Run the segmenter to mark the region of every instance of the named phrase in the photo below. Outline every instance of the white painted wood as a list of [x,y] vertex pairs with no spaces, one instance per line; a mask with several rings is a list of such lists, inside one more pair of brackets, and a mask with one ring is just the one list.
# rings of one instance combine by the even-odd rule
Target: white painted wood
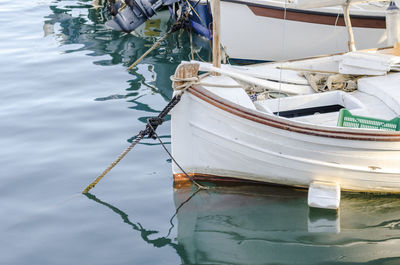
[[203,71],[214,72],[218,73],[222,75],[228,76],[236,80],[250,85],[257,86],[273,91],[286,93],[293,94],[309,94],[314,92],[310,86],[306,85],[299,85],[284,83],[280,83],[258,78],[253,77],[236,71],[230,71],[223,68],[217,68],[212,66],[205,65],[199,70]]
[[400,57],[398,56],[378,54],[377,53],[355,52],[350,52],[343,55],[335,56],[334,59],[339,63],[338,67],[339,67],[338,71],[342,74],[363,75],[383,75],[390,71],[394,66],[400,62]]
[[[366,2],[366,0],[316,0],[294,0],[294,5],[300,8],[317,8],[321,7],[338,6],[342,6],[346,4],[354,4],[364,2]],[[372,0],[368,2],[372,2],[375,0]],[[380,0],[376,0],[377,3]]]
[[213,28],[213,66],[218,67],[222,66],[221,65],[221,59],[220,38],[221,21],[220,16],[220,0],[212,0],[212,8],[213,24],[212,22]]
[[[216,100],[225,98],[236,110],[241,108],[253,117],[259,116],[268,117],[271,123],[278,123],[310,130],[326,131],[326,135],[307,134],[268,125],[227,112],[224,108],[219,108],[190,93],[184,93],[181,102],[171,111],[172,119],[171,130],[173,155],[187,172],[253,180],[295,186],[307,187],[314,181],[335,182],[344,190],[375,192],[400,192],[400,141],[377,141],[363,140],[363,134],[373,132],[376,137],[396,135],[396,132],[366,129],[344,128],[336,127],[332,122],[337,112],[319,118],[312,115],[293,119],[288,119],[255,109],[254,105],[246,98],[245,94],[236,88],[218,86],[222,84],[235,84],[222,67],[221,72],[225,76],[205,78],[201,81],[209,84],[203,88],[214,94]],[[351,108],[354,114],[390,120],[400,113],[398,108],[400,74],[391,74],[387,76],[363,78],[359,80],[360,90],[344,96],[339,92],[335,92],[342,102]],[[324,68],[324,63],[331,64],[333,60],[331,58],[306,60],[286,64],[290,66],[297,65],[304,68],[317,63]],[[359,139],[355,140],[334,137],[342,132],[356,134]],[[330,103],[327,97],[321,96],[321,102]],[[173,164],[173,173],[181,173],[177,167]],[[272,64],[266,64],[264,70],[269,70]],[[237,78],[243,78],[236,73],[232,73]],[[214,87],[209,83],[214,82],[219,85]],[[297,101],[306,104],[307,100]],[[385,92],[383,97],[380,92]]]
[[[240,118],[208,104],[194,96],[185,93],[181,101],[172,112],[172,145],[173,155],[186,171],[198,173],[240,178],[282,184],[307,187],[310,182],[315,180],[326,181],[336,181],[344,190],[369,191],[400,191],[400,169],[398,165],[398,157],[400,157],[400,143],[386,142],[371,142],[326,138],[300,134],[267,126],[251,121]],[[173,173],[180,173],[179,169],[173,166]]]
[[343,105],[346,109],[351,110],[362,108],[365,108],[364,104],[356,98],[349,94],[342,91],[331,91],[329,92],[295,96],[273,99],[264,100],[256,101],[255,104],[261,108],[269,109],[272,112],[286,111],[296,109],[300,109],[332,105]]
[[385,104],[399,116],[400,116],[400,72],[395,74],[391,74],[387,76],[375,77],[369,77],[360,79],[358,82],[359,91],[372,95],[380,99],[383,102],[380,104]]
[[337,183],[331,182],[314,181],[309,185],[308,196],[308,203],[309,207],[328,209],[337,210],[340,205],[340,187]]
[[[221,2],[221,43],[230,58],[274,61],[309,57],[317,55],[330,54],[348,51],[347,44],[348,37],[346,27],[342,26],[326,25],[286,20],[260,16],[255,15],[245,3],[253,3],[281,8],[285,6],[285,1],[261,1],[245,0],[240,3]],[[362,49],[387,46],[385,29],[363,28],[354,27],[354,36],[358,49]],[[382,5],[382,7],[364,4],[351,7],[350,13],[356,15],[385,16],[386,7]],[[330,13],[334,16],[342,12],[340,7],[329,8],[313,9],[313,11],[325,12]],[[287,8],[293,8],[289,4]]]
[[[308,85],[307,79],[299,75],[299,72],[292,70],[286,70],[278,69],[274,67],[267,68],[267,70],[265,66],[252,65],[246,66],[241,66],[235,65],[235,66],[227,64],[221,65],[222,69],[227,70],[238,73],[247,75],[253,77],[287,83],[302,85]],[[208,71],[212,65],[211,63],[202,62],[196,61],[191,61],[200,64],[200,71]]]
[[308,232],[313,233],[334,233],[336,234],[341,232],[340,225],[340,217],[338,213],[337,216],[332,217],[328,215],[327,218],[323,215],[322,215],[317,219],[308,219]]
[[400,11],[397,5],[395,7],[391,7],[386,13],[386,18],[387,38],[387,42],[388,46],[394,46],[395,44],[400,42]]
[[[233,79],[226,76],[219,76],[217,77],[211,76],[204,80],[204,82],[217,85],[218,86],[212,87],[206,86],[216,95],[228,100],[234,103],[245,107],[251,109],[255,110],[255,106],[247,94],[239,84]],[[223,86],[233,86],[228,88]],[[219,85],[223,87],[219,87]],[[239,87],[233,87],[237,86]]]
[[350,18],[350,6],[351,2],[350,1],[346,1],[343,5],[343,13],[347,31],[348,33],[348,48],[350,52],[356,51],[356,48],[355,43],[353,30]]

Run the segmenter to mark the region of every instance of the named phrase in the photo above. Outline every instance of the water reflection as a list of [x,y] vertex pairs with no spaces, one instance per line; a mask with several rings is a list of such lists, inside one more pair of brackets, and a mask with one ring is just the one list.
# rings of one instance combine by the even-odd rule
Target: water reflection
[[[190,264],[354,264],[358,263],[377,264],[394,264],[400,262],[400,251],[398,247],[400,240],[399,220],[400,216],[400,197],[384,197],[345,193],[339,213],[309,210],[306,203],[307,197],[305,192],[291,189],[261,186],[249,186],[247,187],[221,187],[207,193],[201,193],[194,197],[178,213],[178,243],[183,246]],[[190,190],[183,189],[175,191],[175,202],[177,206],[191,194]]]
[[124,222],[140,233],[143,240],[157,248],[168,247],[175,249],[183,264],[378,264],[398,264],[400,260],[400,250],[398,246],[400,238],[400,201],[398,196],[375,196],[359,194],[344,194],[339,212],[309,209],[306,202],[307,198],[305,191],[276,187],[250,185],[252,186],[219,186],[208,191],[195,192],[191,187],[175,190],[174,197],[177,212],[172,215],[170,233],[174,226],[173,218],[177,217],[177,240],[169,238],[170,234],[149,240],[149,235],[155,235],[159,231],[147,230],[141,224],[130,221],[128,215],[114,206],[100,200],[89,193],[88,198],[109,208],[120,216]]
[[[172,24],[169,18],[169,10],[161,10],[154,18],[148,21],[131,34],[122,33],[105,27],[108,15],[103,8],[93,8],[90,0],[84,1],[55,1],[50,7],[52,14],[47,16],[43,27],[45,36],[53,35],[61,45],[82,44],[79,48],[67,50],[66,52],[91,51],[88,55],[102,57],[93,63],[106,66],[121,64],[127,67],[138,58],[155,42],[156,38],[166,33]],[[154,51],[130,73],[135,77],[128,82],[127,94],[116,97],[112,95],[100,98],[100,100],[111,100],[131,97],[133,91],[137,91],[143,86],[147,87],[152,93],[159,93],[168,101],[172,94],[170,77],[179,63],[183,60],[189,60],[190,52],[189,37],[186,32],[177,32],[168,37],[159,48]],[[207,46],[208,42],[204,42],[202,48],[198,46],[197,50],[204,58],[208,58],[210,50]],[[139,104],[131,108],[142,110]],[[104,58],[105,54],[110,58]]]
[[[120,216],[125,224],[129,225],[132,229],[140,233],[142,239],[147,243],[157,248],[167,247],[171,247],[176,250],[176,252],[181,258],[184,264],[189,264],[189,261],[186,256],[186,252],[184,250],[183,246],[173,242],[173,240],[169,238],[170,234],[169,232],[168,235],[159,237],[155,239],[150,239],[149,236],[160,233],[158,231],[145,229],[140,223],[135,223],[130,221],[129,217],[126,213],[114,206],[99,199],[95,196],[89,193],[85,194],[89,199],[107,207]],[[194,194],[180,204],[182,206],[193,197]],[[170,221],[171,225],[170,232],[174,226],[172,221],[176,214],[174,214]]]
[[[190,189],[175,190],[174,197],[177,211],[177,240],[170,236],[163,236],[153,239],[157,231],[147,230],[145,225],[131,221],[123,211],[93,196],[89,198],[109,208],[121,217],[124,222],[140,235],[144,242],[157,248],[166,247],[175,249],[183,264],[353,264],[357,263],[376,264],[395,264],[400,262],[400,240],[400,198],[395,196],[374,196],[355,194],[343,194],[342,204],[339,213],[333,215],[318,211],[310,211],[307,206],[305,192],[295,190],[261,186],[248,186],[246,187],[219,187],[210,191],[198,193],[185,204],[181,206],[194,192]],[[50,7],[52,14],[47,16],[44,27],[44,34],[48,37],[53,36],[64,48],[66,53],[89,51],[86,56],[93,56],[95,64],[107,67],[119,64],[127,66],[135,60],[153,43],[152,37],[135,36],[110,30],[104,27],[104,17],[101,9],[90,9],[87,1],[55,1]],[[139,118],[143,123],[149,116],[163,108],[145,100],[146,93],[159,93],[166,101],[171,95],[169,75],[173,74],[176,65],[183,59],[187,60],[190,53],[187,35],[176,33],[168,38],[164,44],[133,71],[127,83],[126,93],[99,96],[96,100],[127,100],[133,110],[143,110],[146,114]],[[37,142],[37,138],[31,138],[32,142]],[[60,159],[60,164],[65,161]]]

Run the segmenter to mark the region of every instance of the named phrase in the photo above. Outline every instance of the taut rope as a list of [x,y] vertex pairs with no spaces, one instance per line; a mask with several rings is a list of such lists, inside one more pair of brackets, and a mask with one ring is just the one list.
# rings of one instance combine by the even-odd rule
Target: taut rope
[[185,25],[185,21],[187,18],[188,14],[187,12],[183,14],[182,15],[172,26],[169,31],[156,42],[154,43],[152,47],[151,47],[139,58],[132,64],[128,67],[128,70],[131,70],[138,64],[151,52],[159,46],[160,46],[163,41],[168,37],[168,35],[184,27]]
[[[162,145],[165,150],[171,158],[173,162],[177,165],[189,180],[193,183],[200,189],[209,189],[199,184],[191,177],[187,174],[172,156],[156,133],[156,128],[164,122],[164,118],[175,106],[181,100],[181,96],[184,92],[186,90],[195,84],[200,84],[200,79],[204,77],[205,75],[202,76],[188,77],[184,78],[176,77],[170,77],[174,82],[174,90],[179,91],[171,100],[163,110],[159,113],[158,117],[148,118],[145,130],[140,131],[135,137],[135,139],[128,148],[127,148],[119,155],[115,161],[111,163],[108,168],[81,192],[84,194],[86,194],[99,183],[102,178],[126,156],[126,154],[130,152],[144,137],[148,136],[149,138],[158,139]],[[183,84],[176,85],[181,82]]]
[[119,155],[117,159],[109,165],[106,170],[84,189],[82,193],[84,194],[88,193],[91,189],[95,187],[98,182],[114,167],[125,157],[127,153],[133,149],[136,145],[138,143],[146,136],[153,138],[155,137],[154,133],[158,126],[162,124],[164,120],[164,118],[175,105],[180,101],[181,97],[182,96],[178,95],[173,97],[166,107],[163,109],[157,117],[151,118],[148,119],[147,124],[145,130],[140,131],[135,137],[136,138],[127,149]]

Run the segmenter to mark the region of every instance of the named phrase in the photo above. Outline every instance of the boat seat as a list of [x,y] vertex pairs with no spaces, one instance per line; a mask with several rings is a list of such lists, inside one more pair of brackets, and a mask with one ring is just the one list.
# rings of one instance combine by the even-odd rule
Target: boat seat
[[[322,114],[317,113],[313,115],[304,116],[300,117],[293,118],[293,121],[294,120],[311,124],[336,127],[338,123],[339,115],[339,111],[335,111],[337,112],[327,113],[320,113]],[[354,108],[356,109],[352,109],[352,114],[357,115],[369,115],[369,114],[366,108]]]
[[[342,91],[331,91],[329,92],[319,93],[286,97],[281,98],[261,100],[254,102],[254,104],[257,110],[269,113],[285,112],[290,111],[294,111],[303,109],[335,105],[339,105],[350,110],[354,109],[363,108],[364,106],[360,101],[351,95]],[[294,117],[301,116],[299,115],[294,115]]]
[[366,109],[363,103],[354,96],[342,91],[331,91],[329,92],[287,97],[278,99],[270,99],[253,102],[257,110],[286,117],[298,121],[313,124],[329,126],[336,126],[337,124],[340,109],[345,108],[349,109],[354,113],[361,114],[365,114]]
[[[225,76],[208,76],[201,81],[204,82],[203,87],[224,99],[226,99],[234,103],[250,109],[255,110],[256,108],[248,95],[242,87],[233,79],[229,77]],[[232,85],[234,87],[228,87]],[[215,84],[215,86],[212,85]]]
[[329,126],[336,126],[337,124],[338,119],[339,115],[339,112],[332,112],[334,113],[317,114],[299,117],[293,118],[293,120],[311,124]]
[[365,93],[376,97],[382,101],[385,104],[398,116],[400,115],[400,72],[395,74],[391,74],[384,76],[372,77],[368,77],[362,78],[358,80],[358,90]]

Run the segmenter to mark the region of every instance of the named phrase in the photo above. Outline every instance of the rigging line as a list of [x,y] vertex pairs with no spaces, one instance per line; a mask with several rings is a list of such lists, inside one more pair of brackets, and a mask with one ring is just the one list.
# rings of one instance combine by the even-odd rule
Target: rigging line
[[157,138],[160,143],[171,159],[185,175],[188,179],[200,189],[208,190],[209,188],[202,185],[195,181],[192,177],[188,175],[184,169],[180,166],[172,155],[168,150],[165,145],[160,138],[153,127],[151,123],[148,123],[149,128],[152,130],[152,135],[153,135]]
[[[340,12],[338,12],[337,15],[334,26],[334,31],[335,35],[334,33],[335,36],[338,30],[337,24],[340,17]],[[338,48],[339,44],[338,38],[336,38],[336,44],[335,42],[336,48]]]
[[177,249],[178,245],[178,244],[173,243],[173,240],[167,237],[161,237],[154,239],[150,239],[149,236],[155,233],[159,233],[159,231],[150,230],[143,228],[143,226],[138,222],[134,223],[134,222],[130,220],[128,214],[116,207],[110,204],[99,199],[94,195],[90,193],[85,193],[87,194],[84,194],[87,198],[107,207],[117,214],[122,218],[123,222],[130,226],[133,230],[140,232],[140,234],[143,240],[147,243],[157,247],[160,248],[160,247],[169,246],[174,247],[172,248]]
[[[207,10],[206,15],[207,13],[207,19],[206,17],[207,22],[211,21],[212,19],[210,8],[210,5],[209,0],[206,0]],[[211,47],[212,47],[211,37],[210,37],[212,33],[211,29],[212,23],[208,23],[207,27],[208,31],[208,36],[209,46],[212,51]],[[211,61],[212,55],[209,49],[208,56],[208,61]]]
[[189,29],[188,31],[190,43],[190,47],[191,53],[189,56],[191,57],[191,60],[195,60],[194,55],[196,54],[197,57],[200,61],[205,62],[206,62],[200,55],[196,49],[194,47],[193,42],[193,38],[192,33],[193,35],[192,27],[193,26],[189,25]]
[[194,53],[193,49],[194,51],[193,42],[192,31],[192,27],[190,23],[188,33],[189,34],[190,46],[191,56],[191,60],[194,60]]
[[[188,0],[185,1],[188,3],[188,4],[190,8],[195,14],[199,19],[201,23],[202,25],[203,23],[203,26],[207,27],[206,23],[205,23],[199,15],[194,8],[190,3]],[[200,1],[200,0],[196,3],[195,8],[197,5]]]
[[[283,27],[282,50],[281,54],[283,58],[285,52],[286,36],[286,24],[287,6],[287,0],[285,0],[284,5],[284,10]],[[278,107],[277,116],[280,116],[280,99],[282,84],[282,77],[283,71],[282,66],[283,68],[283,62],[281,62],[279,82],[279,88],[278,103]]]
[[177,215],[180,209],[194,197],[197,193],[201,191],[201,189],[197,189],[194,193],[190,195],[187,199],[178,206],[174,214],[170,219],[170,223],[171,225],[166,236],[164,237],[168,238],[170,235],[175,225],[173,224],[173,220]]
[[159,46],[160,46],[163,41],[172,33],[184,27],[184,23],[188,16],[187,12],[185,12],[179,18],[171,27],[168,32],[163,35],[158,41],[154,43],[152,47],[148,49],[145,53],[132,64],[127,68],[128,71],[132,70],[135,66],[141,62],[147,55]]
[[[187,259],[184,255],[180,255],[183,251],[182,246],[179,245],[179,243],[174,243],[175,239],[169,238],[169,235],[164,237],[159,237],[154,239],[150,239],[149,236],[156,233],[160,233],[157,231],[146,229],[138,222],[134,222],[130,220],[128,214],[116,207],[98,198],[94,195],[90,193],[86,193],[88,194],[84,194],[88,199],[93,201],[104,206],[105,206],[121,217],[124,223],[128,225],[134,230],[140,233],[140,235],[144,242],[153,246],[160,248],[168,246],[173,248],[182,259],[184,264],[188,264]],[[183,205],[190,201],[198,192],[199,190],[194,193],[184,202],[180,204],[172,218],[174,218]],[[172,228],[169,229],[172,231]]]
[[122,152],[115,161],[112,162],[107,169],[90,184],[84,189],[82,193],[85,194],[89,192],[93,188],[94,188],[101,179],[126,156],[126,154],[130,152],[145,136],[149,136],[150,138],[154,138],[155,130],[158,126],[162,124],[165,116],[169,113],[180,100],[182,96],[178,95],[173,97],[170,101],[159,114],[157,117],[152,117],[147,120],[147,124],[144,130],[140,131],[135,137],[136,139],[131,144],[131,145]]
[[199,4],[201,0],[198,0],[194,6],[192,7],[195,8],[196,8],[198,4]]

